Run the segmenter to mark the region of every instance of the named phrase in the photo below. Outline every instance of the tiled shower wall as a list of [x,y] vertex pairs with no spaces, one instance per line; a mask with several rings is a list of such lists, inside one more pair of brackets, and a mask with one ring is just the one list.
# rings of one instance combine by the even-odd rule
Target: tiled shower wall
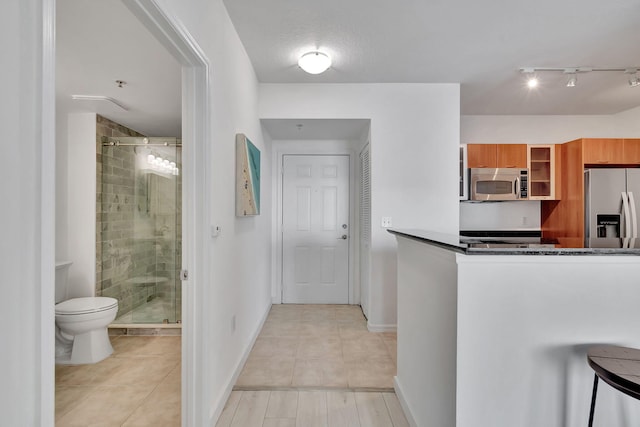
[[[167,178],[154,179],[151,175],[136,173],[136,152],[143,147],[121,146],[102,147],[102,137],[113,137],[144,136],[136,132],[98,115],[97,120],[97,160],[96,295],[113,297],[119,300],[119,316],[135,309],[154,297],[167,297],[168,309],[176,306],[172,303],[175,297],[179,311],[180,298],[173,293],[180,290],[175,285],[179,267],[178,262],[181,258],[181,220],[179,199],[181,186],[178,176],[177,191],[175,181],[169,182]],[[169,279],[155,286],[138,284],[134,280],[142,277],[163,277]],[[149,194],[153,182],[157,182],[154,202]],[[178,311],[177,317],[168,316],[172,322],[181,319]],[[169,206],[178,208],[169,210]]]

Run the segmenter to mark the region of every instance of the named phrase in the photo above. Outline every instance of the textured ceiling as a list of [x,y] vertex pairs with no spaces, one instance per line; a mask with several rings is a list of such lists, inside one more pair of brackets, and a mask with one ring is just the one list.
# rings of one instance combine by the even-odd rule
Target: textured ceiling
[[[612,114],[640,105],[640,87],[630,88],[623,73],[592,73],[580,75],[577,88],[566,88],[563,73],[541,75],[542,86],[533,93],[523,87],[523,78],[517,70],[521,67],[619,67],[640,66],[640,33],[636,24],[640,21],[640,2],[636,0],[617,0],[613,2],[598,0],[484,0],[401,0],[397,1],[377,0],[296,0],[225,0],[225,4],[261,82],[280,83],[330,83],[389,82],[461,83],[461,106],[463,114]],[[305,51],[320,49],[333,57],[333,67],[323,75],[313,76],[305,73],[296,66],[297,58]]]
[[[109,0],[96,1],[76,0],[56,0],[56,93],[58,110],[72,112],[95,112],[148,136],[181,136],[181,68],[177,62],[143,26],[121,1]],[[106,96],[112,98],[125,107],[127,112],[107,101],[72,101],[71,94]],[[120,89],[115,80],[123,80],[127,83]]]
[[[630,88],[623,73],[581,74],[576,88],[565,88],[562,74],[541,74],[542,86],[534,92],[525,89],[518,68],[527,66],[560,67],[578,66],[603,67],[640,66],[640,30],[640,0],[618,0],[609,3],[599,0],[485,0],[481,2],[468,0],[319,0],[226,0],[225,4],[261,82],[293,83],[394,82],[461,83],[461,107],[464,114],[611,114],[640,106],[640,87]],[[180,66],[120,1],[57,0],[57,100],[60,111],[94,111],[150,136],[180,136]],[[310,49],[321,49],[333,56],[334,66],[324,74],[313,76],[305,73],[296,66],[298,55]],[[316,139],[322,132],[319,122],[311,123],[299,133],[293,121],[267,123],[266,127],[277,135],[307,134]],[[107,102],[70,101],[70,94],[110,96],[129,109],[125,112]],[[349,123],[343,130],[346,139],[358,123]],[[128,83],[120,89],[115,83],[120,78]]]

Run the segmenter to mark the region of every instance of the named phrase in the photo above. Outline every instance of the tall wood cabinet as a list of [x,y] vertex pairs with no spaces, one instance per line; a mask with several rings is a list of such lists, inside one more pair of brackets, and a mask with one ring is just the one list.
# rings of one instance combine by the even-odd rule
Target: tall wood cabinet
[[561,200],[543,200],[541,207],[541,218],[543,237],[558,238],[562,243],[562,239],[572,239],[574,245],[578,242],[583,242],[584,236],[584,170],[588,168],[609,167],[638,167],[640,163],[640,139],[588,138],[583,138],[558,145],[561,158],[559,162],[560,180],[562,196]]

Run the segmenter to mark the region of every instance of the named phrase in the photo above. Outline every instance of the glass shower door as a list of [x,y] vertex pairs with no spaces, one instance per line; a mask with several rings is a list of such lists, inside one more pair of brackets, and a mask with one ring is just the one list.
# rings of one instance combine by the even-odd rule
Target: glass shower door
[[103,141],[103,150],[99,159],[101,171],[99,202],[101,209],[98,217],[100,254],[98,260],[99,294],[116,298],[119,302],[119,312],[114,324],[156,324],[181,322],[181,298],[179,274],[181,262],[181,142],[175,138],[109,137]]
[[179,145],[173,145],[152,145],[141,148],[141,154],[137,173],[136,196],[138,207],[136,230],[140,264],[137,268],[134,279],[138,282],[134,284],[138,306],[132,312],[132,323],[180,323],[180,287],[179,274],[181,259],[181,152]]

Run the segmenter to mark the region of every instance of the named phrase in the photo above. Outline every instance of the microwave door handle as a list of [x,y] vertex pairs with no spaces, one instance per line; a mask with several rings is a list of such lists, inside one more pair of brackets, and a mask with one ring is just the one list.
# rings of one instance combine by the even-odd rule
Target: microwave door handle
[[631,218],[629,204],[626,192],[622,192],[621,195],[622,197],[623,211],[625,219],[625,229],[623,234],[622,232],[624,238],[632,237],[631,234],[632,233],[631,228]]
[[516,199],[520,199],[520,178],[518,177],[516,177],[514,185],[515,185],[514,192],[516,196]]

